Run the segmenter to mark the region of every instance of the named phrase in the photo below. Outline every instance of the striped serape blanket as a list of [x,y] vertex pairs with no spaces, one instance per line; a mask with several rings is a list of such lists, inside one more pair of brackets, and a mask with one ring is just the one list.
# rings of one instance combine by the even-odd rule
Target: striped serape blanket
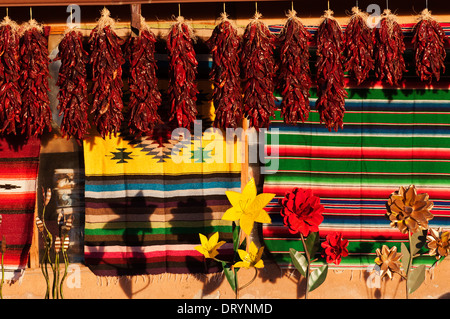
[[[194,247],[200,245],[199,232],[209,237],[218,230],[221,240],[228,241],[219,251],[225,259],[231,256],[232,248],[231,222],[221,220],[222,215],[230,206],[224,191],[231,190],[240,191],[241,183],[241,164],[237,162],[229,163],[218,159],[224,156],[220,148],[214,148],[213,137],[209,139],[204,135],[201,140],[190,137],[182,141],[170,140],[162,142],[146,137],[131,139],[121,136],[102,139],[99,135],[84,141],[85,175],[85,263],[97,276],[125,276],[170,273],[184,274],[209,273],[220,271],[220,265],[212,260],[205,261],[203,256]],[[222,140],[217,145],[226,143]]]
[[32,241],[35,205],[36,201],[36,183],[38,172],[40,148],[40,140],[32,137],[25,142],[18,137],[0,138],[0,213],[1,217],[0,234],[0,239],[4,237],[6,244],[6,250],[4,256],[5,280],[15,281],[19,278],[27,266],[29,252]]
[[[290,234],[283,224],[278,200],[294,187],[311,189],[315,195],[320,197],[325,210],[323,223],[318,227],[322,241],[328,233],[342,232],[344,238],[349,240],[349,256],[342,259],[339,267],[360,269],[374,264],[375,251],[384,244],[400,248],[401,242],[408,242],[408,235],[390,227],[390,221],[385,217],[386,209],[385,204],[391,193],[403,186],[415,185],[419,193],[428,193],[434,204],[432,211],[434,217],[429,223],[429,227],[449,229],[450,222],[450,92],[448,87],[427,87],[410,79],[402,89],[384,87],[378,83],[372,83],[366,87],[348,87],[349,97],[346,101],[346,110],[343,130],[329,132],[319,121],[319,116],[314,106],[316,95],[312,89],[311,104],[312,112],[307,122],[293,126],[284,125],[278,111],[272,128],[279,128],[279,133],[268,131],[267,152],[278,158],[280,167],[276,173],[265,176],[264,191],[278,194],[268,207],[273,223],[262,228],[265,243],[281,267],[292,267],[288,251],[291,247],[302,251],[298,236]],[[414,259],[415,265],[422,264],[431,265],[436,259],[427,254],[428,249],[421,249],[422,255]],[[324,260],[318,259],[317,265]]]

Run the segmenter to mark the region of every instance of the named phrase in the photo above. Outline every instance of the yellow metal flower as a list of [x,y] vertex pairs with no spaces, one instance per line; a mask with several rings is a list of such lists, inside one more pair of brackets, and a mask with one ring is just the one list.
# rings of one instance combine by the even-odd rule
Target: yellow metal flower
[[246,185],[241,193],[231,191],[227,191],[226,194],[232,206],[224,214],[222,220],[235,221],[239,220],[241,229],[243,230],[245,234],[250,235],[254,222],[265,223],[271,223],[271,219],[267,212],[263,209],[273,198],[275,194],[264,193],[257,195],[257,191],[254,179],[252,178]]
[[400,273],[401,262],[399,261],[402,257],[402,253],[397,253],[397,247],[393,246],[390,250],[386,245],[383,244],[381,252],[379,248],[376,251],[377,256],[375,260],[375,263],[380,266],[381,272],[381,277],[387,274],[392,280],[393,273]]
[[395,227],[405,234],[409,231],[413,233],[423,229],[428,229],[428,221],[434,217],[430,211],[434,206],[433,202],[429,201],[429,195],[426,193],[417,194],[416,186],[412,185],[405,189],[402,185],[398,190],[391,194],[386,204],[388,219],[389,217],[391,227]]
[[226,243],[223,241],[218,242],[219,236],[219,232],[215,232],[208,240],[206,236],[202,234],[199,234],[201,244],[200,246],[196,246],[195,249],[205,256],[205,258],[215,258],[218,254],[218,253],[217,249]]
[[450,237],[450,233],[447,231],[443,233],[442,228],[435,229],[429,228],[430,233],[427,237],[427,247],[430,249],[429,254],[432,256],[436,256],[436,259],[441,259],[439,258],[448,256],[450,249],[450,245],[449,241]]
[[261,259],[263,253],[264,247],[262,247],[258,249],[254,242],[251,242],[249,247],[249,251],[242,250],[238,249],[238,254],[242,261],[236,262],[233,267],[239,268],[243,267],[244,268],[253,268],[251,267],[259,268],[263,268],[264,264],[262,260]]

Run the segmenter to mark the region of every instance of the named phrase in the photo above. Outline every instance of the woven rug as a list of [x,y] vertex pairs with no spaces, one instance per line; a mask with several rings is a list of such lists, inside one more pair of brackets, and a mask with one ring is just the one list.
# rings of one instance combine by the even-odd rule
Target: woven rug
[[[278,200],[294,187],[311,189],[325,207],[324,222],[318,227],[322,241],[327,234],[337,231],[342,232],[344,238],[349,240],[349,256],[342,259],[339,267],[360,269],[374,264],[375,250],[384,244],[400,248],[401,242],[408,242],[408,237],[395,228],[391,228],[389,220],[385,216],[385,204],[390,194],[402,186],[416,185],[419,193],[428,193],[434,204],[432,211],[434,217],[429,223],[429,227],[442,227],[447,230],[450,225],[450,119],[450,92],[448,87],[427,87],[411,80],[403,88],[397,89],[382,86],[377,82],[365,87],[349,87],[343,130],[329,132],[319,121],[317,110],[312,112],[306,123],[288,127],[283,123],[278,112],[272,128],[279,128],[279,134],[269,132],[267,150],[273,156],[278,151],[279,168],[276,174],[265,175],[264,191],[278,194],[268,208],[273,224],[263,226],[263,235],[268,248],[281,267],[292,267],[288,251],[291,247],[302,251],[298,236],[290,234],[283,224]],[[414,259],[415,266],[421,263],[429,265],[436,260],[427,254],[427,249],[421,249],[422,256]],[[316,95],[312,89],[311,107],[314,111]],[[317,265],[323,261],[319,258]]]
[[[85,173],[85,264],[98,276],[122,276],[169,273],[190,274],[216,272],[220,270],[220,265],[209,260],[205,264],[203,256],[193,248],[200,244],[199,232],[208,237],[219,230],[221,240],[228,241],[219,251],[225,259],[232,254],[231,223],[220,219],[230,205],[224,191],[231,190],[240,191],[241,183],[241,163],[219,163],[212,161],[224,155],[216,150],[208,148],[213,146],[205,135],[201,143],[192,137],[183,141],[169,140],[162,142],[146,137],[132,140],[122,136],[103,139],[97,136],[84,141]],[[218,143],[225,145],[223,140]]]
[[0,214],[2,218],[2,222],[0,226],[0,239],[5,235],[6,245],[6,251],[4,255],[5,280],[17,280],[27,266],[29,252],[32,240],[36,194],[36,183],[39,163],[40,145],[40,139],[32,138],[26,142],[14,137],[10,138],[0,138]]

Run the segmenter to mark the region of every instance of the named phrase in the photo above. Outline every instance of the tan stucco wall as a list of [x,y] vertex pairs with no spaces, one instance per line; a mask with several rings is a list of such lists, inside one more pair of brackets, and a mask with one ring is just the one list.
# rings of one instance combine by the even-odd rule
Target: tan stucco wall
[[[78,271],[71,271],[64,286],[63,291],[65,299],[199,299],[203,298],[228,299],[234,299],[234,294],[223,276],[218,275],[209,277],[201,276],[165,274],[161,275],[114,278],[110,277],[96,277],[88,268],[76,266]],[[393,281],[386,277],[380,280],[365,270],[348,270],[342,271],[330,270],[326,280],[320,287],[308,294],[308,299],[405,299],[405,280],[399,280],[399,276],[395,275]],[[282,272],[268,261],[266,267],[252,284],[240,292],[239,299],[304,299],[304,279],[299,280],[297,271],[287,270]],[[446,259],[431,272],[427,270],[425,281],[419,289],[410,295],[410,299],[427,299],[450,298],[450,277],[447,273],[450,269],[450,260]],[[9,285],[5,284],[3,291],[3,299],[43,299],[45,294],[45,281],[40,269],[27,269],[21,280]],[[253,276],[253,270],[241,269],[239,273],[239,280],[243,284],[249,281]]]

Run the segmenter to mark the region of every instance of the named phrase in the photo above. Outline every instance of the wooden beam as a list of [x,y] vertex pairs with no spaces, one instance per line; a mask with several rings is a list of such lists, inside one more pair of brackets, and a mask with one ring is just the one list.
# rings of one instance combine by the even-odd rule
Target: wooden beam
[[131,27],[131,32],[132,36],[138,36],[140,31],[141,23],[141,4],[132,4],[130,5],[131,9],[131,23],[130,21]]
[[[140,4],[179,3],[203,3],[207,2],[210,3],[212,2],[223,3],[223,0],[220,1],[216,0],[211,1],[207,0],[143,0],[109,0],[104,1],[88,0],[77,0],[76,3],[78,5],[93,5],[100,6],[136,4]],[[6,0],[0,2],[0,7],[10,7],[27,6],[25,7],[34,6],[67,6],[74,3],[74,1],[56,0],[20,0],[14,1],[10,0]],[[227,2],[246,2],[248,1],[236,0],[227,0]],[[260,1],[274,1],[272,0],[257,0]]]

